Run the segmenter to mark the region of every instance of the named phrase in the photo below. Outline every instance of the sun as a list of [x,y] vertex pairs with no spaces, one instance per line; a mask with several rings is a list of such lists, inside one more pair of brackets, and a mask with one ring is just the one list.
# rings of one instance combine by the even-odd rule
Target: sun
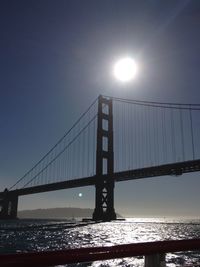
[[119,80],[123,82],[127,82],[130,81],[135,78],[137,71],[137,66],[136,62],[132,58],[126,57],[121,59],[115,63],[113,72],[116,79],[117,78]]

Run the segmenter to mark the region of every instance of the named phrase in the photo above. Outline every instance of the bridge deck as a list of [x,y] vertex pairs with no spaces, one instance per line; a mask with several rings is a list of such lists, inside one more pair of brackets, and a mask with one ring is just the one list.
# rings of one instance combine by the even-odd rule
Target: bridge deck
[[164,176],[168,175],[173,176],[178,176],[187,173],[200,171],[200,158],[199,160],[195,160],[182,162],[169,164],[162,165],[138,169],[125,171],[115,173],[114,176],[116,181],[120,181],[136,179],[148,178],[153,177],[160,176]]
[[[200,158],[199,160],[195,160],[176,163],[161,165],[157,166],[138,169],[118,172],[117,172],[112,175],[116,182],[128,180],[132,180],[160,176],[172,175],[176,176],[181,175],[185,173],[200,171]],[[96,176],[88,177],[77,179],[61,182],[59,182],[43,185],[36,186],[25,188],[9,191],[10,194],[14,194],[19,196],[21,195],[25,195],[39,193],[59,190],[63,189],[80,187],[89,186],[95,185]],[[0,192],[0,197],[3,197],[4,192]],[[107,175],[104,176],[107,177]]]

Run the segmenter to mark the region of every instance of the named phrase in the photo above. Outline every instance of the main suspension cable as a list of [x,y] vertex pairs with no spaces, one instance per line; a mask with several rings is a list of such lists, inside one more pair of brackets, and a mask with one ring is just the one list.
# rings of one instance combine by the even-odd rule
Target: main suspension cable
[[23,179],[27,177],[27,175],[31,173],[47,156],[60,144],[67,135],[71,133],[71,132],[78,124],[82,119],[88,112],[96,103],[98,99],[97,97],[87,109],[79,118],[65,134],[60,138],[57,142],[43,157],[28,171],[19,179],[18,178],[17,182],[10,187],[9,190],[13,189],[16,185],[20,183]]

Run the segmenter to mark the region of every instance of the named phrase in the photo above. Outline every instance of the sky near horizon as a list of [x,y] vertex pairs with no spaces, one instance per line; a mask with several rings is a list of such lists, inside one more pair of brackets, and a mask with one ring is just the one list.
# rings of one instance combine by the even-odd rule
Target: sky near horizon
[[[39,160],[73,124],[99,94],[141,100],[186,103],[200,103],[200,77],[199,73],[200,65],[200,0],[176,0],[170,1],[160,0],[58,0],[17,0],[2,0],[0,6],[0,70],[0,190],[10,186]],[[115,187],[115,208],[117,212],[127,215],[150,216],[200,216],[199,173],[175,177],[163,177],[117,183]],[[19,198],[19,209],[26,209],[60,207],[94,207],[94,187],[88,187],[49,193],[38,194]],[[114,79],[112,71],[114,62],[124,56],[134,57],[138,64],[138,75],[132,83],[122,84]],[[77,196],[81,191],[82,197]]]

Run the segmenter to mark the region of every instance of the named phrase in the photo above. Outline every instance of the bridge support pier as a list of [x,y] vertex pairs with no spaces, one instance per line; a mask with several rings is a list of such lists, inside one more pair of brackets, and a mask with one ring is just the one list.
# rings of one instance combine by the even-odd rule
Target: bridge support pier
[[93,220],[97,221],[100,220],[105,221],[116,220],[116,214],[114,208],[114,183],[113,174],[114,164],[113,141],[113,109],[112,100],[99,96],[98,105],[98,110],[97,141],[96,164],[96,176],[97,178],[95,186],[96,191],[95,208],[93,215]]
[[9,219],[16,219],[17,217],[18,199],[18,195],[12,193],[12,194],[6,189],[5,188],[4,195],[0,200],[0,219],[6,220]]

